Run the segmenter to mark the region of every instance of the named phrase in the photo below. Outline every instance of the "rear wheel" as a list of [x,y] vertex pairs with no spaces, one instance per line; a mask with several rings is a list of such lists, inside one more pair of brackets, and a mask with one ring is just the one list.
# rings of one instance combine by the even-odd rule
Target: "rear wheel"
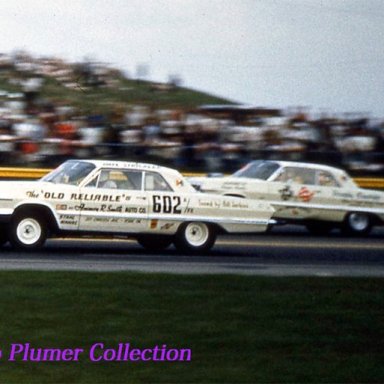
[[47,226],[45,221],[42,215],[35,213],[22,213],[16,215],[13,219],[10,226],[9,235],[9,239],[11,243],[15,248],[28,250],[40,248],[44,243],[47,237]]
[[343,232],[350,235],[368,235],[372,227],[372,216],[366,213],[356,212],[352,212],[347,215],[344,222],[343,227]]
[[153,251],[159,250],[157,251],[163,250],[170,246],[172,243],[173,239],[171,236],[153,235],[144,235],[137,238],[137,242],[143,247],[148,250]]
[[217,234],[215,228],[211,225],[201,222],[190,222],[182,225],[179,230],[176,236],[174,244],[179,251],[187,252],[189,253],[206,252],[210,250],[214,244],[216,239]]

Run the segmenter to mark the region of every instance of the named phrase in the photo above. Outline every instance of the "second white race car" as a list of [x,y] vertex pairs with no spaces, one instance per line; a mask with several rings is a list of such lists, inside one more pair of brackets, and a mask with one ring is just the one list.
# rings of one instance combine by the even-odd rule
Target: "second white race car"
[[191,178],[190,180],[197,190],[207,193],[217,193],[227,196],[233,196],[268,201],[275,209],[274,218],[281,223],[291,223],[304,225],[313,233],[326,233],[336,227],[348,234],[368,234],[373,226],[384,224],[384,192],[359,188],[348,174],[340,169],[324,165],[282,161],[269,161],[257,160],[249,163],[244,167],[229,177],[205,177]]

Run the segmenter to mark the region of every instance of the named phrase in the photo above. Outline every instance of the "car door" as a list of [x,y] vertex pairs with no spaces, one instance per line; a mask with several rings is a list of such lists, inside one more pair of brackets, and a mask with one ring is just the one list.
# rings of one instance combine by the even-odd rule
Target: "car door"
[[81,189],[80,203],[81,209],[79,229],[83,231],[118,233],[138,233],[145,229],[147,225],[148,211],[148,199],[147,194],[143,189],[143,172],[135,170],[131,170],[107,169],[101,169],[89,183]]
[[268,182],[268,191],[269,197],[273,204],[276,210],[276,216],[283,218],[296,219],[303,219],[311,217],[313,213],[313,205],[319,197],[318,195],[319,191],[315,184],[315,172],[313,169],[291,166],[287,166],[282,168],[280,172],[276,174],[273,180]]
[[336,179],[332,174],[332,173],[326,170],[318,169],[320,170],[316,170],[315,190],[315,197],[313,201],[318,210],[315,218],[318,219],[333,221],[341,221],[345,214],[346,209],[342,207],[346,205],[343,201],[351,194],[339,185]]
[[164,178],[158,172],[145,172],[144,184],[144,188],[147,194],[148,200],[148,205],[149,225],[152,230],[158,230],[162,233],[173,233],[176,229],[176,223],[179,222],[178,217],[188,208],[189,198],[174,192],[173,190]]
[[340,205],[339,193],[340,187],[333,175],[328,171],[320,169],[315,169],[300,167],[288,166],[283,168],[282,172],[276,177],[274,182],[270,184],[270,192],[277,200],[281,217],[303,219],[316,219],[334,221],[338,221],[342,219],[343,211],[339,209]]

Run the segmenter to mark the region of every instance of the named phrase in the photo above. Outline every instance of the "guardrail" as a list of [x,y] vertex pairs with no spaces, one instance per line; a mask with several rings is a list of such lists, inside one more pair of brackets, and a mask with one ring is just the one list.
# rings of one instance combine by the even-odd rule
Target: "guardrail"
[[[39,168],[20,168],[4,167],[0,167],[0,179],[37,179],[42,177],[46,174],[51,171],[51,169]],[[384,178],[358,177],[353,179],[359,186],[363,188],[380,189],[384,189]],[[203,173],[195,173],[187,172],[183,175],[190,176],[203,176]]]
[[384,189],[384,178],[370,178],[360,177],[358,178],[354,178],[354,180],[359,186],[363,188],[378,189]]
[[0,179],[37,179],[42,177],[46,174],[52,170],[50,169],[43,169],[23,168],[1,167],[0,170]]

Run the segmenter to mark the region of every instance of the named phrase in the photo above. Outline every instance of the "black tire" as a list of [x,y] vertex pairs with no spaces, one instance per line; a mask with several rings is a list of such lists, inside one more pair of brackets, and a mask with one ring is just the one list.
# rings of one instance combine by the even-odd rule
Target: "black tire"
[[1,227],[0,225],[0,247],[4,245],[8,242],[9,238],[8,235],[8,231],[6,227],[7,226],[2,225]]
[[210,250],[214,244],[216,239],[217,233],[216,229],[212,225],[202,222],[189,222],[181,225],[177,233],[174,243],[177,250],[184,252],[191,253],[202,253],[206,252]]
[[305,225],[308,231],[312,234],[318,236],[324,235],[328,235],[333,229],[334,227],[326,222],[323,222],[319,221],[317,222],[312,222],[308,223]]
[[9,230],[9,239],[13,247],[18,249],[29,250],[38,249],[42,247],[47,237],[47,225],[42,214],[31,212],[30,213],[22,212],[15,215],[11,222]]
[[369,234],[372,228],[373,222],[372,216],[367,213],[359,212],[350,212],[346,217],[343,224],[342,231],[344,234],[351,235],[359,235],[361,236]]
[[152,251],[159,251],[163,250],[167,248],[172,244],[173,240],[174,239],[170,236],[162,235],[143,235],[139,237],[138,236],[137,241],[138,243],[147,250]]

